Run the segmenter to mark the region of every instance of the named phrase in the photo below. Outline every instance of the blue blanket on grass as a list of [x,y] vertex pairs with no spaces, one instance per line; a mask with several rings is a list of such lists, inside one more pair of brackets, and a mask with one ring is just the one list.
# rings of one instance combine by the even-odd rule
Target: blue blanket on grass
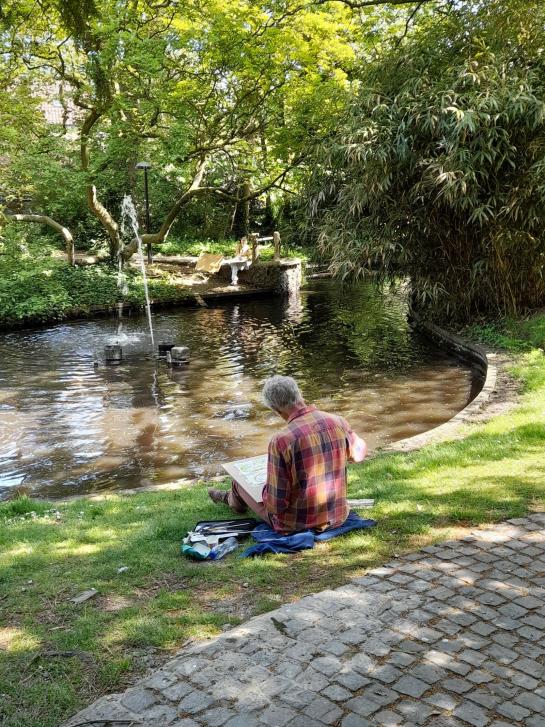
[[361,518],[355,511],[351,511],[343,525],[317,533],[311,529],[288,535],[283,535],[276,532],[266,523],[259,524],[252,532],[252,537],[257,541],[256,545],[251,546],[241,553],[240,557],[247,558],[269,553],[294,553],[306,549],[312,549],[316,542],[323,542],[354,530],[371,528],[377,524],[375,520]]

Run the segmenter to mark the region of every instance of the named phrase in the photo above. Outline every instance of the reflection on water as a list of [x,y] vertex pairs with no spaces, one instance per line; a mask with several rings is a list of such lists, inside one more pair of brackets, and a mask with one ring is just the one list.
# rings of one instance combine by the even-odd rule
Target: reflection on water
[[11,333],[0,337],[0,498],[22,488],[38,495],[54,496],[163,483],[179,478],[219,473],[222,461],[265,452],[269,437],[282,423],[260,403],[262,380],[276,372],[296,377],[307,399],[324,409],[340,413],[374,446],[421,432],[447,420],[468,402],[474,380],[470,369],[438,353],[407,328],[403,300],[367,284],[344,290],[329,282],[322,282],[292,301],[276,298],[155,314],[156,340],[174,340],[189,347],[193,356],[187,368],[171,369],[149,356],[145,317],[127,319],[124,329],[125,361],[121,367],[105,367],[102,358],[104,345],[117,329],[115,320],[84,321],[34,331]]

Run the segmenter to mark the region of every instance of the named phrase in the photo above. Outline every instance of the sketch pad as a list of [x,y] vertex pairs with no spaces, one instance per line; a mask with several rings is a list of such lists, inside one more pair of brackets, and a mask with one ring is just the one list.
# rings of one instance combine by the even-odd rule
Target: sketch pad
[[222,465],[223,469],[257,502],[263,502],[262,491],[266,482],[267,470],[267,454],[250,458],[229,462]]

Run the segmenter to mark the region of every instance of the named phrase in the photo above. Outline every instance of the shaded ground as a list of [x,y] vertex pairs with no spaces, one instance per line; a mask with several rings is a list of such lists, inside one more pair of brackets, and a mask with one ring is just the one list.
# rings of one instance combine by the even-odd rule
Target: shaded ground
[[398,558],[337,590],[326,590],[252,620],[216,640],[180,651],[175,659],[125,693],[105,697],[67,722],[67,726],[103,719],[127,719],[133,724],[226,727],[333,725],[352,727],[408,725],[487,727],[490,723],[542,727],[545,718],[545,517],[545,512],[477,531],[459,541],[450,541]]

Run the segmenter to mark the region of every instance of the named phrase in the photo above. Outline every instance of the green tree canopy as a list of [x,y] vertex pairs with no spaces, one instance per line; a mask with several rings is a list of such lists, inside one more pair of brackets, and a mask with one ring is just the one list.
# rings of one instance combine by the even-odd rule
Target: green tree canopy
[[[265,193],[281,193],[288,179],[307,157],[310,140],[328,135],[340,121],[353,84],[358,49],[365,44],[369,28],[345,3],[265,3],[252,0],[187,0],[183,3],[142,0],[126,3],[97,0],[81,3],[18,1],[4,4],[0,78],[9,77],[9,91],[34,106],[60,87],[67,115],[75,119],[74,129],[33,129],[19,149],[6,138],[7,167],[4,184],[13,195],[24,187],[39,193],[44,206],[77,210],[73,201],[56,204],[64,194],[44,195],[44,187],[69,189],[71,199],[85,197],[90,211],[109,236],[112,256],[123,247],[116,215],[121,194],[134,184],[134,166],[139,157],[151,157],[170,190],[170,204],[164,204],[162,221],[146,240],[156,242],[164,240],[182,207],[191,199],[206,195],[239,205]],[[41,178],[35,162],[42,154],[47,157]],[[17,75],[8,75],[8,66],[17,68]],[[127,245],[127,255],[135,248]]]
[[462,3],[448,15],[429,14],[409,39],[364,69],[359,93],[339,131],[320,146],[309,194],[313,225],[318,225],[321,248],[332,256],[334,269],[341,275],[360,274],[373,268],[387,275],[410,274],[416,298],[442,316],[464,319],[477,312],[511,313],[542,305],[545,298],[545,231],[542,214],[545,207],[545,11],[541,2],[492,0]]

